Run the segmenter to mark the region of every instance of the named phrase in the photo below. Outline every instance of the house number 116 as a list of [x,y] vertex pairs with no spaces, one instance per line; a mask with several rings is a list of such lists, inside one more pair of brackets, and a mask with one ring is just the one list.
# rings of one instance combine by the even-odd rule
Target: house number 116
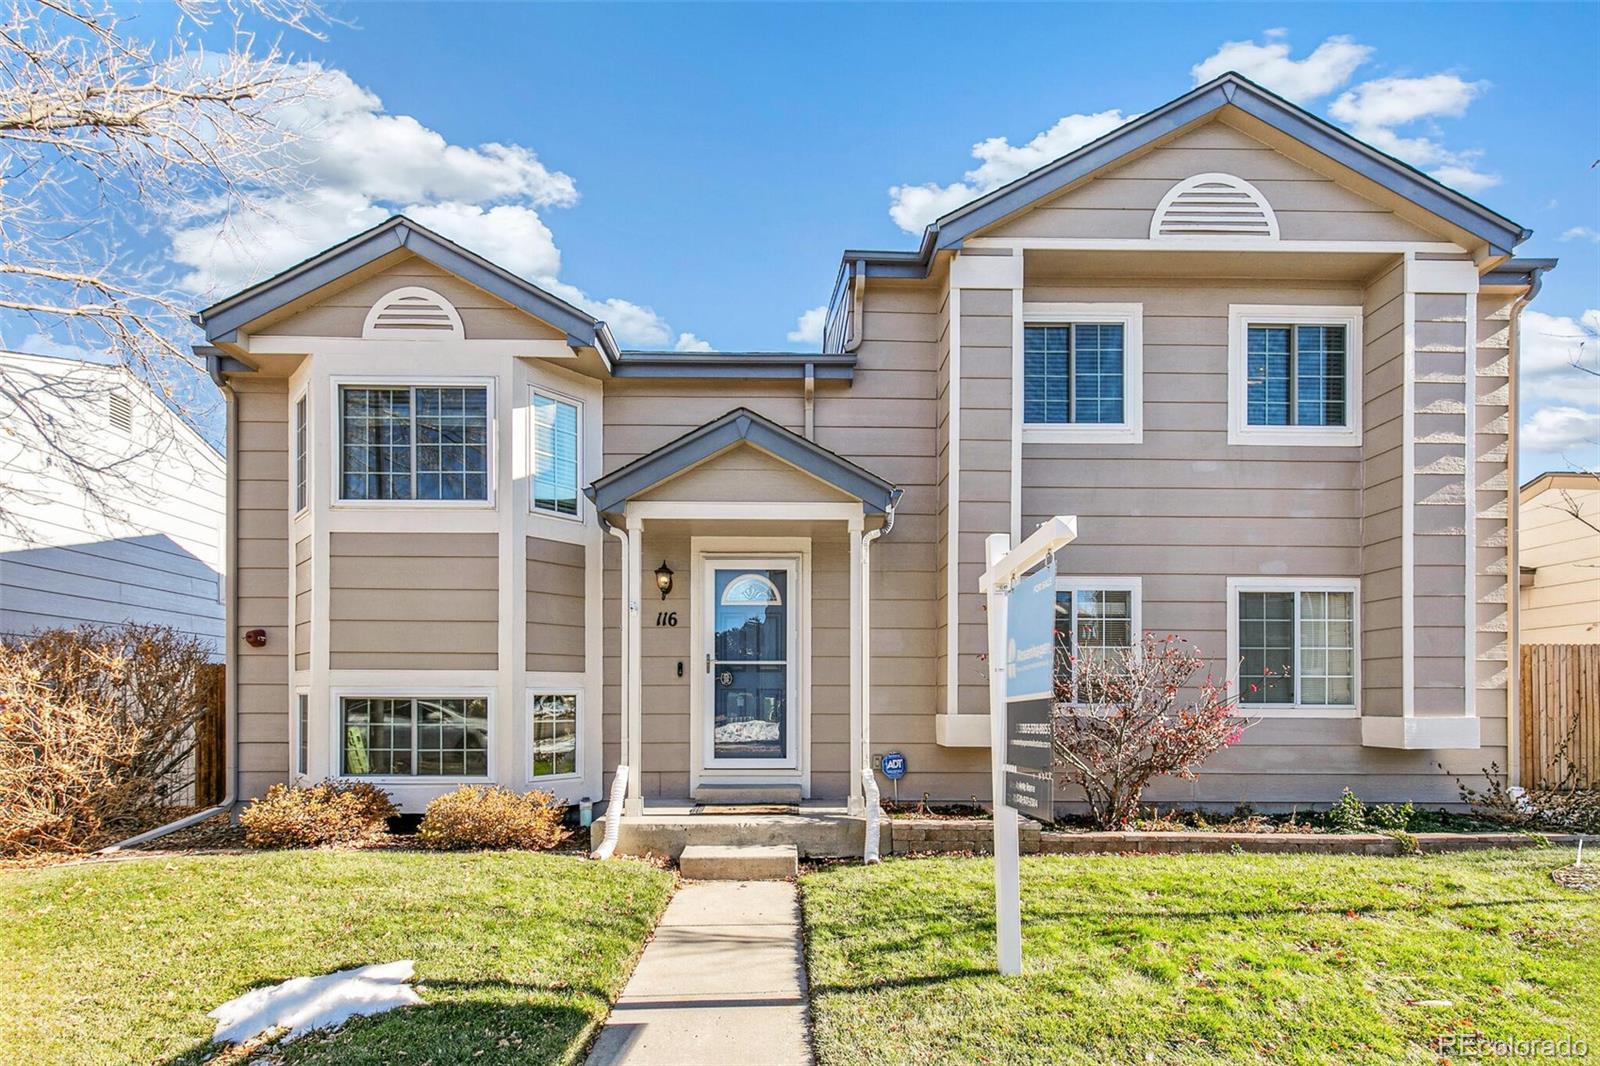
[[678,616],[676,611],[664,611],[658,613],[655,620],[656,627],[676,627],[678,624]]

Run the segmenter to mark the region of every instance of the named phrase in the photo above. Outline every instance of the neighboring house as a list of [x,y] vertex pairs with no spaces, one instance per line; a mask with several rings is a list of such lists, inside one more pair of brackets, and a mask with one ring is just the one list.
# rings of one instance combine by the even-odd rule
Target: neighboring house
[[123,366],[0,352],[0,637],[20,636],[42,628],[141,622],[167,625],[213,644],[220,657],[224,618],[222,583],[226,469],[223,458],[186,422]]
[[1511,258],[1529,231],[1242,79],[1229,74],[936,221],[913,252],[844,252],[821,353],[620,352],[604,323],[400,216],[201,312],[215,376],[229,394],[237,587],[230,623],[245,795],[287,778],[372,777],[410,810],[464,779],[549,788],[568,800],[601,798],[619,764],[631,767],[629,807],[677,798],[806,796],[860,807],[875,757],[894,749],[908,757],[900,794],[956,801],[990,796],[984,620],[978,584],[986,535],[1022,536],[1053,513],[1078,515],[1079,539],[1060,554],[1062,628],[1081,653],[1127,646],[1141,630],[1184,635],[1244,686],[1256,726],[1191,782],[1163,782],[1152,800],[1283,805],[1332,801],[1346,785],[1371,800],[1455,801],[1458,774],[1506,761],[1517,624],[1507,581],[1515,443],[1514,317],[1551,263]]
[[1600,643],[1600,475],[1574,472],[1545,472],[1521,487],[1518,550],[1520,564],[1521,642],[1525,644]]

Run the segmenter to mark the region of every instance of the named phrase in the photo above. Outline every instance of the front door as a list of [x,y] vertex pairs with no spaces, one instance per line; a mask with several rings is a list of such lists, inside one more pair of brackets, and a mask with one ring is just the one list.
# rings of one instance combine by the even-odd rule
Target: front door
[[798,767],[797,612],[798,567],[794,558],[780,557],[707,559],[704,621],[708,637],[705,664],[702,748],[706,768],[793,770]]

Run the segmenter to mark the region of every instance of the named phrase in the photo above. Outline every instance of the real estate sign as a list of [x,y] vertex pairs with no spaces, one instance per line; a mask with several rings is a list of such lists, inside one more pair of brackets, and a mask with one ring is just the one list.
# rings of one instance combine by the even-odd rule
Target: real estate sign
[[1051,554],[1039,568],[1018,578],[1006,601],[1005,802],[1020,813],[1041,821],[1053,820],[1052,726],[1051,713],[1054,686],[1056,565]]

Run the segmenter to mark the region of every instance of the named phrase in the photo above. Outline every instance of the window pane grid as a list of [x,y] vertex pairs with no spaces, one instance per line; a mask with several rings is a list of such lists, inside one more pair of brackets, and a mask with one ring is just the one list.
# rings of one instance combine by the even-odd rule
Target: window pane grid
[[1348,425],[1346,396],[1348,372],[1347,329],[1338,325],[1252,325],[1247,328],[1246,373],[1246,419],[1250,426],[1343,426]]
[[1066,325],[1024,326],[1024,423],[1063,424],[1070,422],[1069,368],[1071,341],[1071,327]]
[[351,500],[488,500],[488,389],[480,386],[404,388],[344,387],[341,392],[341,498]]
[[348,776],[487,776],[488,726],[487,700],[481,697],[453,698],[379,698],[361,697],[342,699],[344,735],[344,774]]
[[1332,590],[1271,590],[1238,593],[1239,697],[1242,704],[1273,706],[1355,706],[1355,639],[1354,592]]
[[296,511],[304,510],[307,504],[307,399],[303,395],[296,403],[295,412],[296,421],[295,428],[295,489]]
[[1056,593],[1055,620],[1055,676],[1058,686],[1073,694],[1074,701],[1085,702],[1089,694],[1078,691],[1073,672],[1074,659],[1081,661],[1092,659],[1117,665],[1134,646],[1133,595],[1132,590],[1058,589]]
[[1239,698],[1241,703],[1263,705],[1293,705],[1295,693],[1294,674],[1295,593],[1271,591],[1267,592],[1240,592],[1239,597],[1239,648],[1241,659],[1239,681]]
[[578,513],[578,409],[576,404],[535,392],[533,399],[534,431],[534,463],[532,496],[534,509],[575,517]]
[[1354,705],[1354,644],[1353,595],[1347,592],[1309,591],[1300,593],[1300,703],[1315,706]]
[[1119,324],[1085,324],[1072,327],[1073,364],[1072,369],[1073,396],[1071,418],[1073,423],[1114,424],[1123,422],[1123,386],[1124,328]]
[[532,713],[532,738],[533,776],[540,777],[576,774],[577,770],[576,754],[577,742],[577,696],[573,694],[539,694],[534,697]]
[[303,774],[308,773],[309,695],[304,693],[297,694],[297,744],[296,769],[298,773]]

